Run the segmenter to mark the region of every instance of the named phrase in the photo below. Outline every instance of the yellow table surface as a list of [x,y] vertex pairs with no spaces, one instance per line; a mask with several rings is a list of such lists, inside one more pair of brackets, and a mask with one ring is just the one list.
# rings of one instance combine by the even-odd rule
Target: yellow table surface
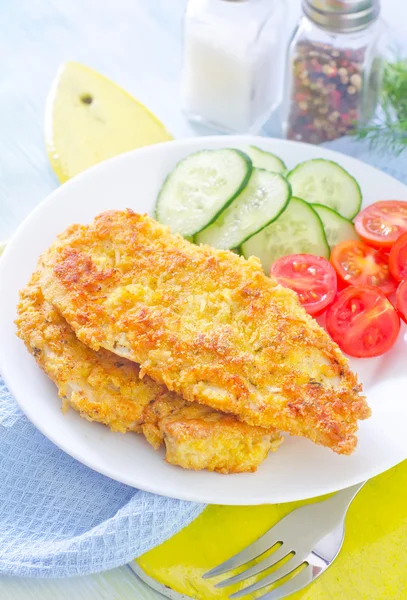
[[[316,581],[305,589],[290,596],[291,600],[407,600],[407,460],[396,467],[369,481],[354,500],[348,512],[344,545],[334,564]],[[242,507],[210,506],[191,524],[172,538],[139,558],[138,562],[148,575],[179,592],[198,599],[226,599],[230,593],[240,587],[228,588],[228,592],[214,588],[213,583],[202,579],[203,573],[226,559],[256,539],[286,514],[305,502],[275,505],[264,505],[253,507]]]

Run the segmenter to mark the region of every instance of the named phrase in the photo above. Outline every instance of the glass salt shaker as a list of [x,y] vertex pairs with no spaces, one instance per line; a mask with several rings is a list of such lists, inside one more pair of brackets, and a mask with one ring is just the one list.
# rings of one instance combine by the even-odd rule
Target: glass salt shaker
[[289,47],[283,106],[283,130],[286,138],[317,144],[338,138],[351,132],[357,124],[368,121],[376,109],[381,83],[384,27],[379,17],[380,9],[379,0],[302,0],[303,14]]
[[257,132],[281,100],[284,43],[282,38],[284,21],[284,0],[189,0],[184,19],[184,62],[181,93],[183,110],[188,118],[225,132]]

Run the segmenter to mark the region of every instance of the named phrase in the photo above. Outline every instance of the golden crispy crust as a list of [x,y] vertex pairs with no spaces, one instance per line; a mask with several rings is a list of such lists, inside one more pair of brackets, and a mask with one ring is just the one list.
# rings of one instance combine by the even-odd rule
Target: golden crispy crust
[[190,469],[205,469],[228,473],[255,471],[257,467],[266,457],[270,449],[276,449],[281,441],[280,436],[274,431],[246,425],[237,419],[200,405],[189,403],[149,378],[139,379],[139,366],[102,349],[96,353],[78,340],[70,327],[54,308],[43,297],[37,272],[33,276],[28,286],[21,293],[17,319],[18,333],[38,363],[56,385],[65,407],[71,406],[87,419],[105,424],[115,431],[123,432],[134,431],[142,433],[156,450],[165,441],[167,462]]
[[270,451],[276,451],[283,440],[274,430],[271,432],[260,427],[254,427],[240,421],[235,417],[196,403],[187,403],[178,397],[179,408],[162,397],[151,404],[144,413],[145,421],[142,426],[142,431],[151,444],[160,437],[164,438],[166,449],[166,461],[188,469],[198,470],[203,469],[224,473],[254,472]]
[[246,260],[230,252],[216,250],[208,246],[198,247],[175,235],[149,217],[136,214],[129,210],[104,212],[89,226],[73,226],[60,236],[42,259],[41,283],[46,298],[54,304],[71,325],[80,339],[96,350],[102,347],[141,364],[142,371],[190,401],[195,401],[235,415],[250,424],[266,427],[272,426],[295,435],[302,435],[339,453],[350,454],[356,446],[357,420],[367,418],[370,412],[356,377],[337,346],[320,326],[300,306],[295,294],[265,276],[257,259]]

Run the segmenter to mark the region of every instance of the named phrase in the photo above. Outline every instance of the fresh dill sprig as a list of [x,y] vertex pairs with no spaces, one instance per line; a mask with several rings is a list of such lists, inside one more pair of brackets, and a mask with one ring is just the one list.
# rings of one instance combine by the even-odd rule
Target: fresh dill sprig
[[357,128],[354,134],[358,140],[367,140],[372,149],[377,149],[382,151],[387,150],[397,155],[407,148],[407,58],[390,63],[386,63],[383,75],[383,81],[380,99],[380,116],[376,117],[371,123]]

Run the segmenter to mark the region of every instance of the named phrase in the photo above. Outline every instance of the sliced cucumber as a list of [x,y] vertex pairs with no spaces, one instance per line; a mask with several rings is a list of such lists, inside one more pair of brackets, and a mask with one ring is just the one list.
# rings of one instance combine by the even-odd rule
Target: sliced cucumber
[[256,146],[250,145],[245,150],[246,154],[252,159],[253,167],[260,168],[279,173],[284,174],[287,170],[285,163],[277,156],[269,152],[264,151]]
[[173,233],[179,233],[185,236],[191,236],[199,232],[213,221],[218,215],[240,192],[246,185],[251,175],[252,165],[250,158],[239,150],[226,148],[218,150],[205,150],[192,154],[177,164],[175,168],[166,179],[159,193],[156,205],[155,215],[158,221],[170,227]]
[[326,239],[322,223],[318,215],[308,203],[298,198],[292,197],[286,209],[277,220],[249,239],[242,245],[241,249],[244,257],[258,256],[267,275],[273,263],[282,256],[300,253],[312,254],[328,258],[330,253],[329,247]]
[[331,208],[347,219],[351,219],[359,212],[362,199],[361,189],[355,179],[344,169],[335,162],[323,159],[313,159],[301,163],[290,172],[287,177],[291,184],[293,195],[299,197],[312,204],[320,204]]
[[331,249],[341,242],[348,240],[359,240],[355,230],[354,224],[333,210],[325,206],[317,204],[313,204],[312,207],[316,211],[322,222],[328,243]]
[[208,244],[220,249],[231,249],[239,246],[250,237],[276,219],[286,207],[291,195],[291,187],[285,178],[279,174],[261,169],[254,168],[248,184],[240,193],[222,212],[213,223],[195,236],[194,241],[198,244]]

